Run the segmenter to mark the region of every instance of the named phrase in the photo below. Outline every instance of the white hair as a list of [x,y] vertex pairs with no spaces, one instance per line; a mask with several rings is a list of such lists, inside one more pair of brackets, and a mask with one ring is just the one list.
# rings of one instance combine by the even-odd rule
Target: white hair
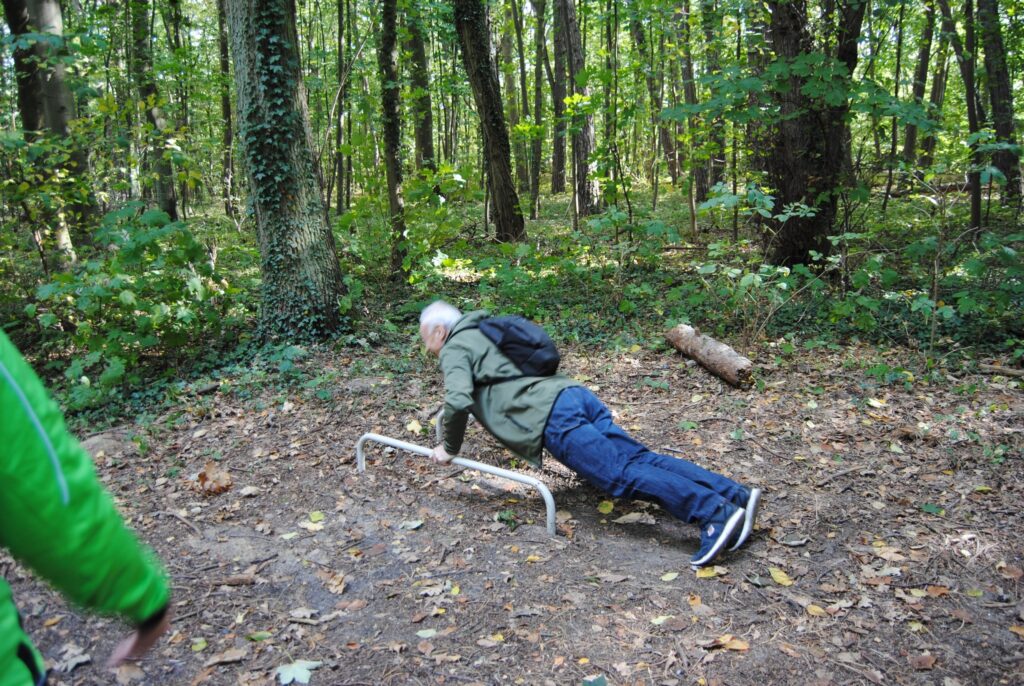
[[443,300],[437,300],[422,310],[420,317],[420,325],[429,327],[440,325],[446,330],[450,331],[462,316],[462,314],[460,310]]

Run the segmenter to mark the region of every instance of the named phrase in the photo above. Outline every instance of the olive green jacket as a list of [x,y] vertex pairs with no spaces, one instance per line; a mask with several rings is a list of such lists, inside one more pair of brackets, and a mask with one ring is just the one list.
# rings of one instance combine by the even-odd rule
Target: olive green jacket
[[[101,612],[119,615],[138,625],[158,614],[168,604],[169,590],[161,567],[128,530],[110,498],[97,479],[91,458],[68,431],[57,404],[51,399],[36,375],[5,335],[0,330],[0,545],[78,605]],[[23,686],[36,683],[43,670],[43,661],[22,628],[7,584],[0,578],[0,686]]]
[[558,395],[564,388],[580,385],[575,381],[562,375],[539,377],[523,377],[518,369],[478,327],[478,322],[490,315],[484,311],[475,311],[464,315],[452,328],[440,352],[440,364],[444,375],[445,397],[443,421],[445,451],[454,456],[461,449],[469,414],[473,416],[493,435],[512,452],[536,466],[541,464],[544,432],[551,410]]

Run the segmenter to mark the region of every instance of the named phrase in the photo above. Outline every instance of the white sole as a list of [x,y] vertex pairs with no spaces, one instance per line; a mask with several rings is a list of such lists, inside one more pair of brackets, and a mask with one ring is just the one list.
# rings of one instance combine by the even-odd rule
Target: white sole
[[736,512],[728,519],[723,528],[722,532],[719,536],[715,546],[699,560],[691,560],[691,567],[695,569],[704,565],[713,559],[724,549],[730,538],[732,533],[745,517],[745,510],[742,508],[737,508]]
[[745,517],[743,527],[737,541],[733,546],[729,548],[730,552],[734,551],[741,547],[748,539],[752,532],[760,504],[762,492],[760,488],[753,488],[745,506]]

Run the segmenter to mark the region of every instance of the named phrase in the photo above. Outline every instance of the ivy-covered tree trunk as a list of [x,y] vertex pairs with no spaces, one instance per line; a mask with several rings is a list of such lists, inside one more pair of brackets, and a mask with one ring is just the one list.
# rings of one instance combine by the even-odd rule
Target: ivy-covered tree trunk
[[410,65],[410,79],[413,91],[412,96],[412,108],[414,119],[415,159],[417,168],[436,170],[436,163],[433,136],[433,118],[430,88],[429,66],[424,37],[423,15],[413,7],[409,7],[407,11],[406,24],[408,31],[408,46],[412,57]]
[[160,96],[154,79],[150,27],[150,10],[148,0],[129,0],[132,14],[132,38],[131,73],[148,122],[152,130],[149,141],[156,147],[149,156],[155,173],[154,188],[158,207],[168,214],[173,221],[178,219],[177,200],[172,165],[165,153],[165,139],[169,123],[160,106]]
[[[769,179],[776,192],[776,212],[781,213],[790,205],[801,204],[815,209],[812,215],[797,213],[775,223],[775,234],[768,248],[768,262],[779,265],[807,264],[812,260],[812,251],[826,256],[830,251],[829,235],[836,212],[838,192],[844,181],[843,174],[849,159],[849,137],[846,120],[849,109],[848,95],[851,75],[857,64],[857,45],[867,4],[866,0],[839,2],[835,60],[839,68],[828,87],[839,104],[829,105],[822,100],[810,98],[803,89],[809,79],[804,69],[793,70],[775,94],[779,111],[778,121],[775,126],[773,150],[768,160]],[[791,65],[811,65],[817,57],[809,30],[805,0],[772,0],[768,3],[771,11],[770,32],[771,42],[777,59]]]
[[382,123],[384,138],[384,158],[387,181],[391,235],[391,269],[393,275],[401,275],[405,256],[404,200],[402,194],[402,173],[400,80],[398,69],[397,0],[381,0],[381,26],[378,61],[382,95]]
[[1016,150],[1013,97],[999,17],[998,0],[978,0],[978,16],[984,49],[984,61],[993,122],[997,143],[1012,147],[995,151],[993,155],[993,164],[1006,178],[1006,193],[1008,198],[1019,201],[1021,197],[1020,157]]
[[[30,47],[18,47],[13,51],[19,111],[27,140],[36,138],[44,131],[49,131],[56,143],[69,147],[67,169],[70,174],[83,175],[88,172],[87,156],[69,137],[73,108],[71,93],[65,82],[65,69],[49,41],[36,40]],[[59,270],[68,270],[76,261],[77,257],[70,231],[68,212],[80,223],[84,215],[89,215],[87,200],[54,212],[46,212],[44,217],[26,216],[33,229],[33,237],[42,255],[44,271],[49,269],[45,245],[51,242],[45,234],[49,231],[53,235],[54,265]],[[59,3],[55,0],[3,0],[5,14],[12,37],[30,33],[41,33],[59,37],[63,35],[63,19]],[[44,170],[39,176],[46,179],[51,173]],[[87,189],[82,192],[86,198],[92,198]]]
[[324,219],[323,204],[314,169],[299,61],[294,9],[292,0],[227,0],[227,12],[234,56],[238,130],[249,182],[261,259],[262,285],[261,327],[266,335],[290,340],[322,338],[338,330],[340,323],[338,300],[344,290],[333,236]]
[[486,18],[486,7],[481,0],[453,0],[454,22],[460,41],[464,66],[468,76],[483,131],[484,155],[488,174],[497,240],[507,242],[526,240],[526,235],[523,216],[511,170],[509,135],[505,121],[500,90],[491,54],[490,35]]
[[577,102],[573,105],[574,132],[572,136],[573,144],[573,172],[576,216],[583,217],[598,213],[600,209],[600,191],[596,178],[596,163],[590,159],[596,146],[593,114],[579,111],[583,108],[582,103],[589,100],[589,90],[587,86],[580,83],[585,67],[585,59],[573,0],[556,0],[556,11],[560,12],[567,50],[568,62],[568,81],[572,94]]

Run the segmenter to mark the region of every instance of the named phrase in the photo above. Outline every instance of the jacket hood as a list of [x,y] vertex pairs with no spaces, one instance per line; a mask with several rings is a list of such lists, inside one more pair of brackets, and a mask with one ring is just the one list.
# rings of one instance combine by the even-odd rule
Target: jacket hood
[[446,342],[454,335],[464,330],[479,327],[479,322],[484,319],[490,316],[489,312],[485,310],[477,310],[463,315],[452,328],[447,337]]

